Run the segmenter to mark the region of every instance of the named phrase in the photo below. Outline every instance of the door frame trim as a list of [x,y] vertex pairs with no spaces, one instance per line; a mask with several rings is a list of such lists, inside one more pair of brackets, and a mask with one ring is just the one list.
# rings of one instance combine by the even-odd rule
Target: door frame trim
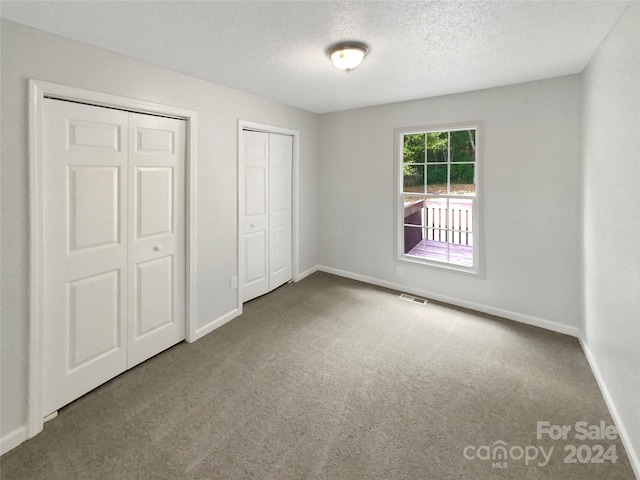
[[132,112],[170,116],[186,120],[185,193],[185,248],[186,269],[185,274],[186,325],[185,336],[187,343],[197,340],[196,303],[196,250],[197,228],[196,216],[197,196],[196,170],[197,164],[197,111],[169,106],[72,87],[54,83],[29,79],[29,185],[30,219],[29,245],[30,275],[29,351],[28,358],[28,438],[31,438],[43,430],[42,402],[43,322],[43,252],[44,240],[43,236],[42,153],[42,112],[44,96],[50,96],[58,99],[85,103],[100,107],[124,109]]
[[244,186],[241,181],[243,173],[244,161],[240,154],[240,146],[242,131],[246,129],[255,131],[293,136],[292,175],[292,260],[292,279],[295,283],[300,280],[299,267],[299,140],[300,134],[299,130],[254,122],[239,119],[238,124],[237,154],[238,158],[237,167],[237,219],[238,257],[237,267],[238,275],[237,302],[239,315],[243,312],[242,292],[244,264],[244,244],[241,240],[241,214],[244,203]]

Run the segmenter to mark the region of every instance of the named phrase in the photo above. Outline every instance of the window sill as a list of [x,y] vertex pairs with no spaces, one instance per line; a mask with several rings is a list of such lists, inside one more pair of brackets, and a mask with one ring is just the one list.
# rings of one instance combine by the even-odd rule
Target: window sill
[[449,272],[462,274],[478,278],[484,278],[483,272],[478,266],[468,267],[451,263],[434,260],[424,259],[418,258],[418,257],[401,254],[397,259],[397,261],[404,264],[408,264],[421,267],[425,267]]

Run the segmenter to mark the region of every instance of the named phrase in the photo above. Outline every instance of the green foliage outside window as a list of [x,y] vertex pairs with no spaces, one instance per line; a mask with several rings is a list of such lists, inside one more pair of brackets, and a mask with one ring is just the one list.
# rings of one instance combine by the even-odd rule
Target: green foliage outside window
[[415,163],[420,164],[427,163],[427,180],[429,185],[440,184],[447,184],[447,175],[448,171],[446,165],[437,165],[441,163],[451,162],[449,171],[451,184],[473,184],[475,179],[474,164],[466,164],[461,162],[475,162],[475,130],[462,130],[447,132],[434,132],[404,135],[403,158],[404,187],[418,192],[425,184],[425,168],[421,165],[411,165]]

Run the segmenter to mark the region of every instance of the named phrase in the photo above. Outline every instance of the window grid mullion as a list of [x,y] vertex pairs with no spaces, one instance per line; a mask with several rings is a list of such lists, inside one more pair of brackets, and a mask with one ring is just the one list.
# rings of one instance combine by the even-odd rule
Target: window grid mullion
[[[451,151],[451,133],[449,130],[447,133],[447,167],[446,165],[447,171],[447,194],[451,193],[450,185],[451,167],[450,168],[451,159],[450,155]],[[447,255],[447,261],[448,259],[448,253]]]

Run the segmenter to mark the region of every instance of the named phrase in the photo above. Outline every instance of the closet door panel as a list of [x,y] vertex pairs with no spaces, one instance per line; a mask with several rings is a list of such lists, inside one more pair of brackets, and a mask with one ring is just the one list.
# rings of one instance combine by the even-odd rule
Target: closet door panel
[[127,199],[128,115],[124,112],[50,99],[44,99],[42,120],[43,206],[43,415],[47,415],[124,371],[127,363],[126,339],[127,291]]
[[243,167],[240,173],[241,196],[240,201],[240,242],[243,242],[243,257],[244,270],[241,274],[242,283],[242,301],[246,302],[269,291],[269,234],[269,199],[268,195],[269,181],[269,134],[262,132],[242,131],[240,139],[240,154],[243,159]]
[[185,121],[131,113],[129,125],[129,184],[129,271],[129,285],[128,364],[129,368],[185,339],[185,142],[186,128]]
[[269,222],[270,226],[269,233],[269,241],[270,291],[292,279],[292,232],[291,228],[292,220],[292,165],[293,137],[284,135],[270,134],[269,172],[270,181],[269,188]]

